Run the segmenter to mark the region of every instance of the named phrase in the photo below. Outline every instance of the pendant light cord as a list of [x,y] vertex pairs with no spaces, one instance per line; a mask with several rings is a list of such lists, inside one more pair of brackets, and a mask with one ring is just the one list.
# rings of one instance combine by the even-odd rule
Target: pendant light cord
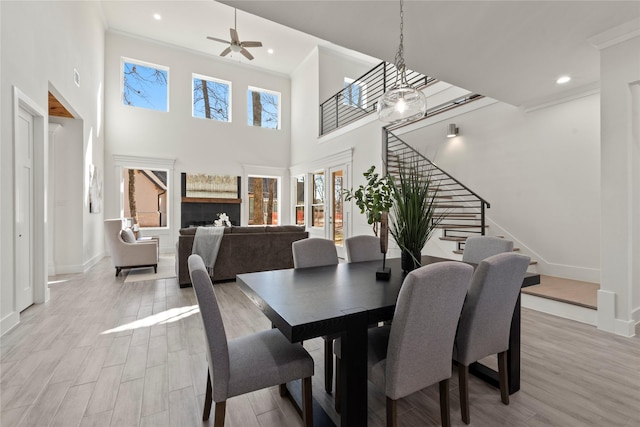
[[396,86],[398,86],[398,80],[400,80],[400,84],[407,84],[406,79],[405,69],[404,52],[404,47],[403,43],[404,39],[403,34],[403,20],[404,16],[403,9],[403,0],[400,0],[400,41],[399,45],[398,50],[395,57],[395,65],[397,70],[396,81]]

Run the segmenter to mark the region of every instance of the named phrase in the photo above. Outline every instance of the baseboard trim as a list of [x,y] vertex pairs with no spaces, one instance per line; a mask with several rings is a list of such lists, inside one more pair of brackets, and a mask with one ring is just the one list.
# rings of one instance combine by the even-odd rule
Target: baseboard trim
[[0,336],[1,336],[10,331],[20,323],[20,316],[19,312],[14,311],[0,320]]
[[94,266],[103,258],[104,258],[105,254],[104,252],[100,252],[100,253],[88,260],[83,264],[83,273],[88,271],[88,270]]
[[597,325],[597,310],[590,309],[561,302],[526,294],[522,294],[522,307],[531,309],[560,317],[595,326]]

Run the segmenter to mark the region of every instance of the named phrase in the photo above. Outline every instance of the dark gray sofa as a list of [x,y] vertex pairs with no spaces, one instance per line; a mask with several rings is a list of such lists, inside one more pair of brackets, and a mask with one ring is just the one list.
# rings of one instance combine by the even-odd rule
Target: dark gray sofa
[[[302,226],[288,225],[284,226],[274,226],[226,227],[214,268],[214,282],[233,280],[237,274],[252,272],[293,268],[293,261],[291,245],[295,241],[309,237],[307,233]],[[196,228],[181,228],[176,248],[176,274],[181,288],[191,286],[187,262],[189,255],[191,255]]]

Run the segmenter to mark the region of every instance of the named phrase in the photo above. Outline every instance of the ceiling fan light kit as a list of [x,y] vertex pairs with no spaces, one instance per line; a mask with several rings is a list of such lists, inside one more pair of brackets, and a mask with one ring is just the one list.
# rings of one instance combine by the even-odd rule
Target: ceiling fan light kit
[[253,60],[254,56],[245,48],[258,47],[262,47],[262,43],[259,41],[240,41],[237,31],[237,9],[234,9],[234,28],[230,28],[230,35],[231,41],[209,36],[207,36],[207,39],[223,43],[230,45],[222,51],[220,55],[223,57],[232,52],[241,54],[249,60]]

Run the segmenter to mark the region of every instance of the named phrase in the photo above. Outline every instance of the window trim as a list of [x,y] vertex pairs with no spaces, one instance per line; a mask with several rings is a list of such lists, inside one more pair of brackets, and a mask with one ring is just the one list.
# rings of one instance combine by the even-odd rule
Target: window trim
[[[160,112],[170,112],[170,67],[132,58],[121,56],[120,73],[120,102],[122,106],[129,107],[142,108],[148,110]],[[167,75],[167,83],[166,87],[167,91],[167,104],[166,111],[150,108],[133,105],[126,104],[124,101],[124,68],[125,62],[130,63],[134,63],[146,67],[150,67],[165,71],[166,71]]]
[[132,156],[113,154],[115,174],[117,185],[115,191],[118,202],[118,214],[120,218],[124,217],[124,179],[123,175],[124,169],[140,169],[163,170],[167,172],[167,225],[163,227],[141,227],[141,230],[170,230],[173,216],[173,205],[174,181],[173,177],[174,171],[175,159]]
[[277,96],[278,100],[278,121],[276,129],[260,126],[255,126],[249,123],[249,112],[247,108],[247,125],[251,127],[257,127],[263,129],[278,130],[282,130],[282,95],[280,92],[272,90],[260,88],[255,86],[247,86],[247,106],[251,90],[252,91],[255,91],[270,94]]
[[213,82],[227,85],[229,89],[228,102],[228,120],[225,121],[213,118],[207,120],[215,120],[216,122],[227,123],[232,123],[233,119],[232,112],[233,111],[232,106],[233,90],[231,81],[229,81],[196,73],[192,73],[192,77],[191,81],[192,85],[191,96],[192,114],[192,118],[201,119],[208,119],[205,117],[196,117],[194,114],[194,110],[193,79],[201,79]]

